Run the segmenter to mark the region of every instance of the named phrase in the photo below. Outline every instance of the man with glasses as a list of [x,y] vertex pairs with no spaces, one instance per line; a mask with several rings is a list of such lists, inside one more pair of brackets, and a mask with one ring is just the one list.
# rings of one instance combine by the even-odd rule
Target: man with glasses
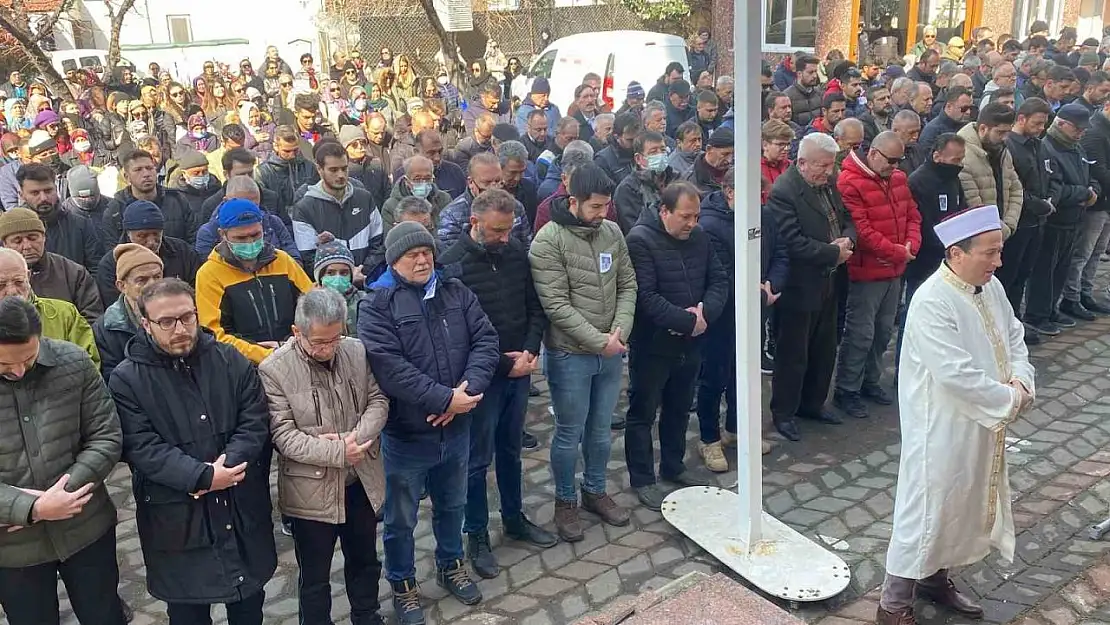
[[[446,206],[440,216],[438,234],[439,249],[448,250],[463,233],[465,226],[470,222],[471,208],[474,198],[487,189],[502,188],[502,175],[501,164],[497,156],[491,153],[481,153],[473,157],[469,163],[469,172],[466,191]],[[513,237],[519,240],[526,249],[531,245],[531,226],[523,206],[517,201],[511,233]]]
[[[273,533],[267,530],[271,517],[269,478],[271,451],[268,404],[258,373],[251,363],[233,348],[200,329],[193,289],[181,281],[168,277],[144,287],[136,301],[137,318],[143,329],[129,344],[126,360],[115,369],[109,384],[123,430],[123,456],[135,478],[138,535],[146,560],[147,591],[167,603],[168,623],[176,625],[211,622],[211,604],[225,603],[229,625],[259,624],[263,621],[264,586],[276,570],[277,558]],[[183,384],[183,374],[192,382]]]
[[918,149],[922,155],[931,155],[936,139],[940,134],[957,132],[971,119],[972,101],[973,96],[970,88],[959,86],[949,87],[947,94],[947,98],[940,114],[926,124],[922,130],[918,143]]
[[431,226],[430,231],[434,233],[438,230],[439,216],[442,210],[450,203],[452,198],[444,191],[439,188],[435,180],[432,161],[422,155],[415,155],[406,160],[403,165],[402,174],[393,186],[390,196],[385,202],[382,209],[383,235],[388,235],[388,231],[403,220],[403,210],[406,198],[415,198],[426,202],[429,210],[428,222]]
[[882,359],[892,336],[902,289],[902,274],[921,247],[920,217],[905,174],[897,168],[904,156],[904,143],[893,131],[885,131],[875,138],[865,156],[853,151],[844,161],[836,184],[859,235],[852,262],[848,266],[849,283],[844,333],[840,346],[833,404],[852,417],[865,419],[869,412],[862,400],[867,399],[879,405],[892,405],[894,400],[881,386]]

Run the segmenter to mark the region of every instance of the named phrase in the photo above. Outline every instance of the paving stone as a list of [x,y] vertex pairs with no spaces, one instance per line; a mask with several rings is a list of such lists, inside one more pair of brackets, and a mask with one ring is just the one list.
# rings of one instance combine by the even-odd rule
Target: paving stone
[[522,593],[543,598],[551,598],[577,585],[574,581],[564,579],[556,577],[544,577],[518,590]]
[[534,598],[519,594],[514,593],[503,598],[499,601],[491,606],[491,609],[503,612],[514,614],[526,611],[532,609],[538,605],[538,601]]
[[805,503],[804,507],[828,513],[838,513],[853,505],[853,502],[827,496],[822,496]]
[[590,580],[586,584],[586,589],[592,605],[596,606],[605,602],[619,594],[621,590],[621,580],[620,576],[616,570],[610,570]]
[[625,579],[651,572],[652,568],[650,557],[646,554],[642,554],[620,565],[617,569],[622,579]]
[[582,581],[594,578],[612,567],[606,564],[601,564],[582,560],[567,565],[553,572],[554,574],[565,578]]
[[637,555],[638,551],[636,549],[615,544],[613,545],[606,545],[583,556],[584,560],[590,561],[611,566],[617,565],[630,559]]

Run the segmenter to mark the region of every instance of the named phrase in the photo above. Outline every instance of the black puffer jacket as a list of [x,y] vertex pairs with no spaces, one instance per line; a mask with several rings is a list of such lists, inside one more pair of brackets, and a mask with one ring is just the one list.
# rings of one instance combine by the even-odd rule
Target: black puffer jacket
[[95,224],[89,219],[79,213],[75,213],[60,205],[48,215],[40,215],[46,227],[46,251],[61,255],[85,267],[94,278],[96,276],[98,263],[105,251],[100,242]]
[[171,181],[166,184],[168,188],[178,191],[186,200],[189,205],[192,216],[196,223],[198,228],[205,223],[210,215],[204,213],[204,206],[209,199],[223,190],[223,186],[215,176],[210,176],[205,187],[199,190],[185,183],[181,175],[171,176]]
[[[251,363],[230,345],[219,343],[209,332],[200,328],[196,347],[187,357],[171,357],[157,347],[141,332],[127,344],[126,359],[112,374],[109,387],[116,402],[124,434],[123,457],[131,469],[138,532],[147,568],[147,588],[151,595],[166,602],[211,603],[235,602],[258,593],[275,572],[277,560],[272,528],[269,477],[271,453],[268,405],[258,373]],[[195,498],[190,494],[210,488],[214,471],[209,464],[224,454],[227,467],[247,463],[246,478],[234,487]]]
[[525,351],[538,355],[547,321],[533,284],[527,251],[517,239],[510,238],[507,244],[496,250],[490,250],[473,239],[469,224],[454,245],[438,259],[445,266],[444,274],[456,277],[472,291],[498,334],[501,357],[496,371],[497,375],[507,375],[515,361],[506,356],[506,352]]
[[291,161],[284,161],[275,154],[271,154],[266,160],[257,166],[255,173],[255,180],[262,187],[277,195],[277,205],[272,212],[280,217],[287,227],[292,229],[292,207],[295,202],[295,192],[302,185],[312,185],[319,181],[319,175],[313,163],[307,159],[299,155]]
[[645,349],[655,353],[676,353],[684,351],[698,342],[692,335],[697,317],[684,309],[702,304],[704,320],[711,325],[716,322],[728,300],[730,288],[729,278],[714,251],[710,238],[700,226],[695,226],[687,240],[680,240],[667,233],[657,213],[646,213],[627,235],[627,243],[637,282],[637,295],[635,321],[630,340],[633,349]]
[[358,305],[358,336],[366,348],[368,359],[383,392],[391,398],[389,415],[385,430],[388,435],[407,441],[451,439],[464,434],[469,428],[468,415],[459,415],[445,427],[434,427],[426,421],[429,414],[443,414],[450,403],[453,389],[466,379],[470,395],[484,392],[488,387],[500,358],[497,335],[474,294],[457,279],[438,276],[433,296],[427,297],[425,286],[405,282],[390,268],[371,287],[371,294]]
[[[178,191],[165,188],[159,185],[157,189],[157,195],[153,201],[161,209],[164,220],[164,235],[184,240],[192,246],[195,242],[196,232],[200,225],[199,219],[192,209],[186,197]],[[109,205],[104,220],[104,229],[110,240],[119,240],[122,233],[122,214],[125,208],[136,200],[129,186],[119,191]]]
[[617,185],[612,198],[619,218],[619,224],[623,233],[627,235],[644,214],[650,212],[658,212],[662,189],[678,179],[679,175],[669,166],[659,178],[647,170],[638,170],[621,181]]
[[619,145],[614,137],[610,137],[608,146],[598,152],[595,158],[595,163],[605,171],[614,184],[618,184],[634,172],[635,166],[634,159],[635,153],[634,149],[625,149]]
[[350,179],[359,181],[370,194],[374,202],[374,206],[380,209],[390,194],[391,188],[388,176],[380,163],[364,159],[364,162],[349,161],[348,168],[348,175]]

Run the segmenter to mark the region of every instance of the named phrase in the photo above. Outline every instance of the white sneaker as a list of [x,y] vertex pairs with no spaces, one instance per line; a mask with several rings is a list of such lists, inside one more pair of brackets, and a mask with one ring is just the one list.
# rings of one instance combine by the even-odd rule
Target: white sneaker
[[726,472],[730,469],[721,445],[720,441],[708,444],[699,442],[699,452],[707,469],[713,472],[720,473]]

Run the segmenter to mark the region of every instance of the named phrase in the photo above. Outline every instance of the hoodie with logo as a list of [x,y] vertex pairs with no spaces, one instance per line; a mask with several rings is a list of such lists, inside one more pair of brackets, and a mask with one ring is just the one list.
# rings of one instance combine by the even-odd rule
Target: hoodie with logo
[[370,193],[364,189],[348,182],[341,200],[327,192],[322,181],[308,187],[304,196],[292,208],[293,235],[305,267],[312,269],[318,236],[326,232],[345,244],[351,251],[356,264],[364,265],[367,261],[383,254],[383,224],[381,214]]

